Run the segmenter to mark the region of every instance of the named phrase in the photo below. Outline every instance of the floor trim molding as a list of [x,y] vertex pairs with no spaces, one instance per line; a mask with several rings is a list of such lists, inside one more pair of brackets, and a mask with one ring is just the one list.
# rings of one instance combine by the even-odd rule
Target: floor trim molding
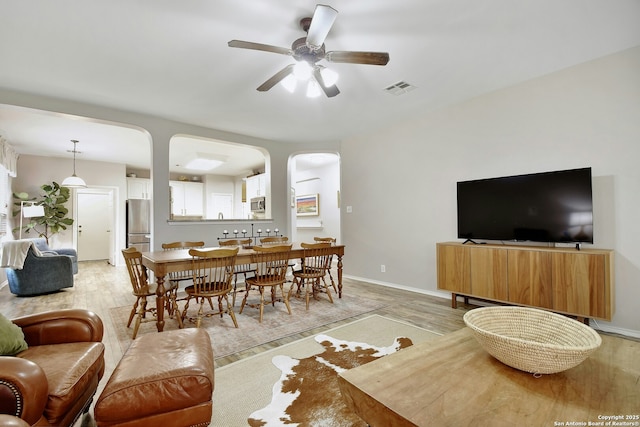
[[[348,275],[342,276],[354,280],[373,284],[416,293],[451,300],[451,293],[447,292],[426,290],[397,284],[389,282],[379,281],[368,278]],[[640,330],[635,330],[616,327],[607,324],[603,325],[601,320],[591,319],[591,326],[595,329],[600,331],[619,335],[625,337],[640,338]],[[474,299],[474,305],[482,306],[491,305],[491,303]]]

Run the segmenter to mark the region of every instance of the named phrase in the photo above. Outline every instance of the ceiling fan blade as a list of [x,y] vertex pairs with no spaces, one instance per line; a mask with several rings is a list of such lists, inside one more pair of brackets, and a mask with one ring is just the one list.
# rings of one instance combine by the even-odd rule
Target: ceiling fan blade
[[270,78],[257,88],[258,91],[267,91],[277,84],[290,74],[291,74],[293,70],[294,64],[289,64]]
[[317,4],[313,17],[307,33],[306,42],[308,46],[318,49],[322,46],[337,16],[338,11],[329,6]]
[[340,92],[335,84],[328,87],[325,85],[323,77],[322,77],[320,68],[316,67],[314,70],[313,74],[319,85],[327,97],[333,97],[339,94]]
[[330,62],[341,63],[366,64],[367,65],[386,65],[389,60],[389,54],[385,52],[367,52],[345,51],[330,51],[325,54],[324,59]]
[[275,53],[286,55],[292,55],[293,53],[291,49],[287,48],[269,45],[257,43],[238,40],[232,40],[228,42],[228,47],[248,49],[263,51]]

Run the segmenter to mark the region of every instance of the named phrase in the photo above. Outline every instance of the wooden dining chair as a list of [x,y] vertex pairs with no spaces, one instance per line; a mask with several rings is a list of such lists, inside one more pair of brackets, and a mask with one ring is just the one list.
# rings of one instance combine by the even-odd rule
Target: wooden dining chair
[[[328,266],[327,273],[329,276],[331,284],[334,290],[334,292],[338,293],[338,290],[335,283],[334,279],[333,279],[331,270],[333,265],[333,255],[331,255]],[[314,237],[314,241],[316,242],[325,243],[330,243],[331,245],[335,244],[337,239],[332,237]],[[322,280],[325,281],[325,276],[323,276]]]
[[[136,319],[134,327],[132,339],[136,338],[141,323],[148,321],[155,321],[156,313],[156,306],[154,300],[150,305],[148,299],[156,296],[157,284],[149,284],[146,268],[142,264],[142,253],[133,247],[122,250],[132,286],[132,293],[136,298],[129,316],[127,327],[129,328],[134,318]],[[182,320],[177,310],[177,306],[174,289],[171,284],[165,289],[165,297],[166,301],[165,308],[171,317],[175,312],[179,328],[182,328]],[[150,314],[149,318],[146,314]]]
[[299,295],[303,286],[305,289],[306,309],[309,309],[310,296],[313,295],[314,299],[318,299],[318,294],[320,291],[320,284],[322,279],[323,286],[330,302],[333,303],[333,299],[329,288],[323,278],[328,268],[330,268],[331,255],[331,244],[322,242],[320,243],[300,243],[303,250],[303,257],[301,261],[302,265],[300,270],[293,271],[294,276],[293,283],[289,290],[289,298],[294,291]]
[[[289,267],[289,259],[292,245],[276,245],[272,246],[254,246],[255,253],[252,257],[252,262],[255,266],[256,270],[254,276],[247,279],[247,290],[244,296],[240,310],[241,314],[246,306],[259,309],[259,322],[261,323],[263,318],[264,306],[270,303],[275,307],[275,302],[283,302],[285,305],[290,316],[291,311],[288,294],[285,294],[283,286],[286,280],[286,274]],[[258,290],[260,297],[259,303],[249,303],[248,299],[252,290]],[[267,288],[270,292],[270,301],[265,304],[265,291]],[[279,288],[281,297],[276,296]]]
[[262,244],[278,244],[282,243],[286,244],[288,242],[289,238],[285,236],[268,236],[270,237],[266,237],[260,238],[261,245]]
[[[229,301],[228,295],[233,289],[232,282],[235,263],[239,248],[235,248],[203,250],[195,249],[190,249],[189,253],[192,257],[192,279],[193,283],[185,288],[187,296],[182,315],[182,320],[194,321],[193,317],[186,318],[191,300],[195,299],[199,306],[195,319],[196,328],[200,327],[203,317],[209,317],[220,314],[221,319],[226,312],[231,318],[237,329],[238,325],[232,306]],[[212,312],[205,314],[204,305],[205,298],[211,303],[212,299],[217,299],[217,310],[212,306]],[[223,307],[223,299],[227,306]]]
[[[180,285],[183,283],[187,283],[192,281],[192,274],[191,270],[183,270],[185,271],[173,272],[168,274],[169,281],[175,294],[176,301],[184,299],[185,298],[178,298],[178,293],[180,289]],[[176,242],[163,243],[161,246],[164,251],[172,250],[178,250],[204,247],[205,243],[202,241],[174,241]]]
[[[260,239],[260,243],[264,246],[268,245],[272,245],[287,244],[289,240],[290,239],[286,236],[268,236],[270,237],[265,237]],[[289,264],[288,264],[292,274],[295,268],[296,264],[295,262],[289,262]]]
[[[177,242],[163,243],[162,246],[162,250],[177,250],[183,249],[202,248],[206,244],[202,241],[175,241]],[[178,285],[184,281],[192,281],[192,274],[190,270],[185,271],[175,272],[169,273],[169,280],[176,283]]]
[[[235,308],[236,296],[237,292],[242,292],[246,291],[246,286],[247,274],[255,271],[253,264],[236,264],[234,270],[233,290],[232,299],[232,303]],[[251,245],[253,239],[250,238],[246,239],[239,239],[219,240],[218,243],[220,247],[227,247],[234,246],[243,247]],[[237,291],[237,279],[239,275],[243,275],[245,284],[245,289]]]

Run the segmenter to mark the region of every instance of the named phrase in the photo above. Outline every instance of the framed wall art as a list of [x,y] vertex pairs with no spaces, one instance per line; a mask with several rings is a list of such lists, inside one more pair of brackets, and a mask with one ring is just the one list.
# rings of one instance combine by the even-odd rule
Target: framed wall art
[[319,196],[316,192],[316,194],[296,196],[295,200],[296,202],[295,207],[297,216],[315,216],[319,215]]

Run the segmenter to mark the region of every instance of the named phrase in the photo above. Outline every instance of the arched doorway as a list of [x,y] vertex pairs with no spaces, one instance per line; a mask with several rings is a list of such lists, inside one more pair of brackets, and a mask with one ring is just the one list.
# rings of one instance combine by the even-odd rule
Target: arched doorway
[[[340,165],[340,156],[336,153],[318,152],[296,154],[292,156],[289,163],[291,207],[292,240],[302,242],[312,242],[314,236],[336,237],[338,244],[341,240],[340,189],[341,182]],[[303,203],[317,203],[315,207],[304,211],[301,207]]]

